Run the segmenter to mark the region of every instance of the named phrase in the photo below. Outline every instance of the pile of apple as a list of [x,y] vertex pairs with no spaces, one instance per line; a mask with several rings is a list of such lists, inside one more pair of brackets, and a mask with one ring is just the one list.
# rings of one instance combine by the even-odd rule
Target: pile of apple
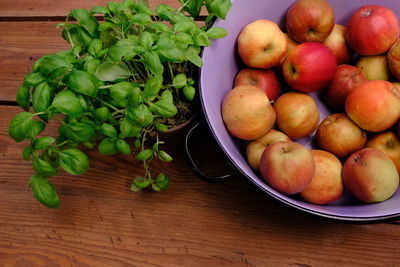
[[[285,34],[275,22],[265,19],[254,21],[243,28],[237,39],[238,52],[246,67],[236,75],[234,87],[225,97],[222,106],[222,117],[228,131],[234,136],[243,140],[249,140],[246,151],[249,164],[273,188],[286,195],[299,194],[305,201],[316,204],[328,204],[341,198],[345,187],[358,200],[369,203],[385,201],[395,193],[399,185],[400,159],[400,83],[395,82],[400,80],[400,29],[397,16],[388,8],[376,5],[362,6],[352,14],[346,27],[335,23],[334,11],[326,0],[298,0],[287,10]],[[335,112],[321,121],[317,103],[312,96],[316,97]],[[295,140],[305,139],[318,145],[318,149],[311,150]]]

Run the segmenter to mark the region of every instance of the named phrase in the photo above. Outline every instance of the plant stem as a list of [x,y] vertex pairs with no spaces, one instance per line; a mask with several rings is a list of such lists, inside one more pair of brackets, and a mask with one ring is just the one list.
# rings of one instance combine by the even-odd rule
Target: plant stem
[[65,123],[60,117],[58,114],[55,114],[56,119],[62,124],[64,125]]
[[115,111],[119,111],[119,109],[112,105],[101,99],[96,97],[95,99],[99,101],[103,104],[115,110]]

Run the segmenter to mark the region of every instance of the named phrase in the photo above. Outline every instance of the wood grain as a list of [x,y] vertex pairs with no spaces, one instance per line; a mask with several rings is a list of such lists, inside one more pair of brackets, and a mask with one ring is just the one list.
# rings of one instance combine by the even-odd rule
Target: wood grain
[[[67,1],[59,0],[44,0],[36,1],[24,0],[12,1],[0,0],[0,17],[16,17],[59,16],[66,16],[71,9],[81,8],[90,9],[94,6],[98,5],[105,6],[111,0],[71,0]],[[178,0],[158,0],[154,1],[149,1],[150,8],[154,9],[158,5],[162,3],[170,5],[176,8],[180,6]],[[117,0],[116,2],[122,2],[121,0]]]
[[33,63],[39,58],[44,55],[57,52],[61,50],[65,50],[71,48],[61,36],[61,29],[56,29],[57,22],[0,22],[0,89],[1,87],[0,101],[14,101],[17,90],[22,83],[24,76],[32,70]]
[[[239,176],[227,182],[214,184],[205,182],[194,176],[185,164],[181,140],[170,142],[166,148],[176,158],[173,163],[154,166],[155,171],[166,171],[172,175],[173,180],[170,188],[162,193],[141,192],[136,194],[129,190],[130,181],[141,172],[140,166],[129,157],[120,156],[112,157],[99,155],[96,151],[89,152],[91,163],[90,171],[81,176],[73,176],[63,173],[52,179],[63,203],[60,210],[49,210],[39,205],[33,198],[26,181],[32,172],[29,163],[21,160],[21,152],[24,144],[17,144],[8,137],[7,130],[10,118],[20,110],[16,107],[0,106],[0,113],[4,115],[0,120],[0,218],[4,218],[0,223],[0,266],[56,265],[119,266],[124,265],[159,266],[249,265],[260,266],[395,266],[400,264],[400,259],[392,256],[400,254],[400,226],[396,224],[355,225],[338,223],[300,213],[271,199]],[[57,125],[53,124],[49,129],[48,134],[54,133]],[[217,155],[217,148],[213,146],[207,149]],[[214,162],[222,159],[217,157]]]

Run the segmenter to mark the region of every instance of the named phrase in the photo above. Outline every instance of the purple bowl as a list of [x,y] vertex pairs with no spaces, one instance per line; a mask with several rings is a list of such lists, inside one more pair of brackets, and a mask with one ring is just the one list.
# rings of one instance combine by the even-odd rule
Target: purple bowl
[[[269,195],[291,206],[303,211],[320,216],[342,220],[353,221],[373,221],[392,218],[400,216],[400,188],[395,195],[388,200],[381,203],[365,204],[358,201],[346,192],[340,200],[330,204],[322,206],[307,203],[297,198],[283,195],[266,184],[250,167],[243,152],[243,143],[230,135],[224,126],[221,115],[221,104],[228,91],[232,89],[235,76],[242,64],[237,54],[236,45],[237,37],[244,26],[258,19],[268,19],[274,21],[282,26],[287,9],[296,0],[282,0],[278,1],[266,0],[232,0],[232,6],[225,20],[216,20],[214,26],[223,27],[229,32],[227,37],[212,42],[211,46],[204,49],[202,57],[204,62],[200,78],[200,97],[206,120],[216,140],[231,162],[242,174]],[[329,2],[335,11],[336,23],[346,25],[349,17],[359,7],[369,4],[375,4],[388,7],[396,13],[400,15],[400,3],[393,0],[333,0]],[[312,95],[317,102],[321,116],[321,120],[330,114],[315,94]],[[311,148],[311,138],[298,141]]]

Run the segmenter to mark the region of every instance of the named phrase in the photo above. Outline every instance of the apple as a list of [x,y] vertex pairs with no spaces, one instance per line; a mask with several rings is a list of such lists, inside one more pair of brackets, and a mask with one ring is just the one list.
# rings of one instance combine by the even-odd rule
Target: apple
[[397,190],[399,183],[399,175],[393,162],[386,154],[377,149],[365,148],[354,153],[347,159],[343,167],[343,180],[346,188],[359,200],[367,203],[380,202],[384,201],[391,197]]
[[277,66],[277,67],[281,68],[286,57],[287,53],[288,53],[294,48],[298,45],[299,45],[299,43],[291,38],[287,33],[284,33],[285,36],[287,40],[287,52],[283,58],[282,58],[280,62]]
[[400,117],[400,90],[398,89],[389,82],[380,80],[375,80],[371,81],[368,81],[356,87],[348,96],[346,100],[345,107],[347,115],[360,127],[365,130],[373,132],[378,132],[386,130],[394,125]]
[[315,173],[310,183],[306,189],[300,193],[301,197],[306,201],[310,203],[321,205],[327,204],[339,199],[343,194],[342,166],[342,165],[338,158],[332,154],[328,152],[320,150],[310,150],[315,164]]
[[347,40],[351,48],[357,53],[361,55],[377,55],[386,53],[399,37],[400,29],[398,20],[396,14],[388,8],[376,5],[367,5],[361,7],[353,13],[348,22],[347,27],[347,35],[346,33]]
[[280,141],[289,141],[290,143],[291,139],[288,136],[281,132],[273,129],[272,129],[263,136],[249,143],[246,148],[246,153],[248,161],[250,165],[254,170],[258,171],[261,157],[265,149],[272,144],[273,144]]
[[332,31],[335,23],[335,17],[334,12],[330,4],[324,0],[297,0],[288,10],[286,16],[286,27],[290,36],[297,41],[301,43],[304,42],[323,42],[329,35]]
[[378,55],[374,56],[360,56],[356,64],[357,67],[365,74],[369,81],[370,80],[384,80],[389,81],[391,77],[391,73],[386,55]]
[[392,82],[393,86],[394,86],[400,90],[400,82]]
[[236,137],[245,140],[249,140],[256,139],[266,134],[271,129],[275,122],[276,115],[264,90],[254,85],[241,85],[229,91],[225,97],[222,104],[222,117],[226,127],[229,132]]
[[345,101],[349,93],[357,86],[369,80],[367,79],[365,74],[357,67],[345,64],[337,66],[335,74],[333,79],[327,88],[325,92],[325,99],[328,104],[336,110],[340,110],[344,108]]
[[368,140],[366,147],[370,148],[374,148],[380,150],[390,157],[394,163],[396,167],[398,172],[400,173],[400,138],[394,133],[390,131],[385,131],[387,132],[382,132]]
[[396,79],[400,80],[400,40],[397,40],[391,48],[390,48],[388,54],[387,52],[387,57],[389,65],[390,70],[393,75]]
[[253,68],[267,69],[277,65],[287,52],[287,39],[277,24],[269,20],[257,20],[245,26],[240,33],[238,37],[238,51],[241,58],[246,65]]
[[310,152],[306,147],[298,143],[285,141],[281,141],[273,144],[266,148],[260,160],[260,171],[263,178],[271,187],[284,194],[289,195],[298,193],[304,190],[310,183],[315,171],[315,166],[314,161]]
[[313,133],[317,127],[319,122],[319,112],[316,104],[313,98],[307,94],[295,92],[288,92],[279,97],[275,102],[273,106],[276,113],[276,121],[279,128],[281,130],[292,139],[301,139]]
[[322,149],[330,152],[339,157],[344,157],[358,150],[362,149],[365,145],[367,140],[367,136],[365,132],[357,126],[354,122],[350,120],[346,114],[341,113],[337,113],[329,116],[322,121],[319,126],[316,133],[316,140],[319,145]]
[[283,64],[283,76],[290,87],[298,91],[305,92],[311,92],[318,91],[327,86],[333,78],[336,70],[336,58],[332,51],[326,46],[320,43],[312,42],[304,43],[297,46],[287,54]]
[[269,99],[273,101],[277,99],[281,92],[281,86],[279,81],[274,71],[275,70],[270,69],[264,70],[248,68],[240,70],[236,76],[235,80],[234,87],[241,85],[246,84],[254,85],[263,89],[266,93]]
[[337,60],[338,65],[342,64],[346,64],[350,62],[352,58],[353,54],[350,48],[347,43],[346,38],[346,27],[336,23],[331,33],[323,43],[325,45],[331,49],[335,55]]

